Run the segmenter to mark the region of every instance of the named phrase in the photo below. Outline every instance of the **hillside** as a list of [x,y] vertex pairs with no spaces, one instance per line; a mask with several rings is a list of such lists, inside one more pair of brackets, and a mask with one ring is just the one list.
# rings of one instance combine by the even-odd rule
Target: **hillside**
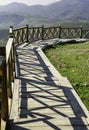
[[85,21],[89,21],[89,15],[88,10],[89,4],[89,0],[61,0],[61,1],[51,4],[50,4],[46,6],[39,5],[29,6],[25,4],[15,2],[4,6],[0,6],[0,28],[3,27],[1,28],[5,27],[5,28],[10,26],[11,25],[17,25],[30,24],[31,26],[35,24],[44,24],[64,22],[70,21],[74,22]]
[[78,21],[85,20],[89,20],[89,15],[88,10],[89,4],[89,0],[62,0],[62,1],[54,3],[54,4],[49,5],[49,9],[52,10],[53,14],[52,12],[52,17],[58,18],[59,20],[64,21],[64,20],[67,21]]

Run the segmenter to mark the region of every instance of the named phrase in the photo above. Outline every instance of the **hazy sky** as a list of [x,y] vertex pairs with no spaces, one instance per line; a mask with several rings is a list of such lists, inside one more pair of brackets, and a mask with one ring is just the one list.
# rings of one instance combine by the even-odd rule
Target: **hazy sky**
[[0,0],[0,5],[5,5],[13,2],[17,2],[24,3],[29,5],[33,5],[38,4],[44,5],[52,3],[59,1],[61,0]]

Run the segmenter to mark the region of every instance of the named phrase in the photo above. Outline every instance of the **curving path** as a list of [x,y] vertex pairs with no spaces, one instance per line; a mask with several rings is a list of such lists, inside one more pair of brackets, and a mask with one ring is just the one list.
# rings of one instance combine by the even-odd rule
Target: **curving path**
[[54,40],[40,41],[34,42],[30,44],[26,43],[20,44],[15,47],[16,49],[16,77],[15,81],[14,90],[13,89],[14,95],[12,104],[12,108],[10,116],[9,129],[12,130],[89,130],[89,114],[86,108],[80,99],[71,85],[67,79],[67,78],[61,76],[48,60],[44,53],[43,53],[42,49],[48,46],[49,45],[54,45],[64,41],[57,39],[52,39]]

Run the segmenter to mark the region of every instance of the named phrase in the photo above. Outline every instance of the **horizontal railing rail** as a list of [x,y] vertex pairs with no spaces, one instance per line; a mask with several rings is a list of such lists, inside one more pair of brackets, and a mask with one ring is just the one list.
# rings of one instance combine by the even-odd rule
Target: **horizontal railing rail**
[[15,29],[14,30],[12,26],[12,32],[14,39],[14,43],[17,43],[15,44],[26,42],[38,40],[43,40],[57,38],[65,39],[70,38],[68,39],[72,38],[70,39],[75,38],[89,38],[89,30],[84,30],[82,26],[80,27],[66,28],[59,26],[61,25],[50,27],[44,27],[44,25],[43,25],[40,27],[29,27],[27,24],[26,26],[21,28]]
[[1,119],[0,122],[0,130],[2,130],[2,122],[1,120],[4,120],[6,122],[8,121],[10,112],[11,110],[11,102],[10,102],[13,95],[12,88],[12,82],[14,82],[15,74],[15,66],[14,51],[14,46],[13,42],[12,33],[10,33],[10,39],[9,37],[8,41],[6,45],[0,45],[0,119]]

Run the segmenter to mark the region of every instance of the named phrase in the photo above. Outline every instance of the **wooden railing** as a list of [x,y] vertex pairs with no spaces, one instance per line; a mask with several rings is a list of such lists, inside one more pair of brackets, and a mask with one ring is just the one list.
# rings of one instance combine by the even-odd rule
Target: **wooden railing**
[[11,99],[13,95],[12,84],[13,86],[12,82],[14,81],[15,69],[14,53],[14,47],[13,42],[12,33],[10,33],[10,39],[9,37],[7,44],[5,45],[1,45],[0,43],[0,130],[4,130],[2,121],[3,119],[6,123],[8,121],[11,107]]
[[[89,30],[85,30],[81,27],[75,28],[64,28],[59,25],[60,26],[50,27],[43,27],[45,26],[37,27],[29,27],[27,24],[26,26],[21,28],[15,29],[13,29],[12,25],[10,28],[10,35],[8,41],[6,45],[0,45],[0,119],[3,120],[8,121],[11,105],[10,99],[13,97],[12,83],[14,80],[15,66],[14,49],[14,44],[17,44],[27,42],[38,40],[42,40],[56,38],[88,38],[89,40]],[[2,123],[0,120],[0,130],[2,130]]]
[[13,33],[14,41],[16,44],[20,43],[33,41],[38,40],[43,40],[47,39],[60,38],[64,39],[65,37],[65,39],[68,38],[88,38],[89,40],[89,30],[84,30],[83,27],[69,28],[64,28],[59,25],[60,26],[48,27],[44,27],[44,25],[40,27],[29,27],[27,24],[25,27],[17,29],[13,29],[13,28],[12,26]]

